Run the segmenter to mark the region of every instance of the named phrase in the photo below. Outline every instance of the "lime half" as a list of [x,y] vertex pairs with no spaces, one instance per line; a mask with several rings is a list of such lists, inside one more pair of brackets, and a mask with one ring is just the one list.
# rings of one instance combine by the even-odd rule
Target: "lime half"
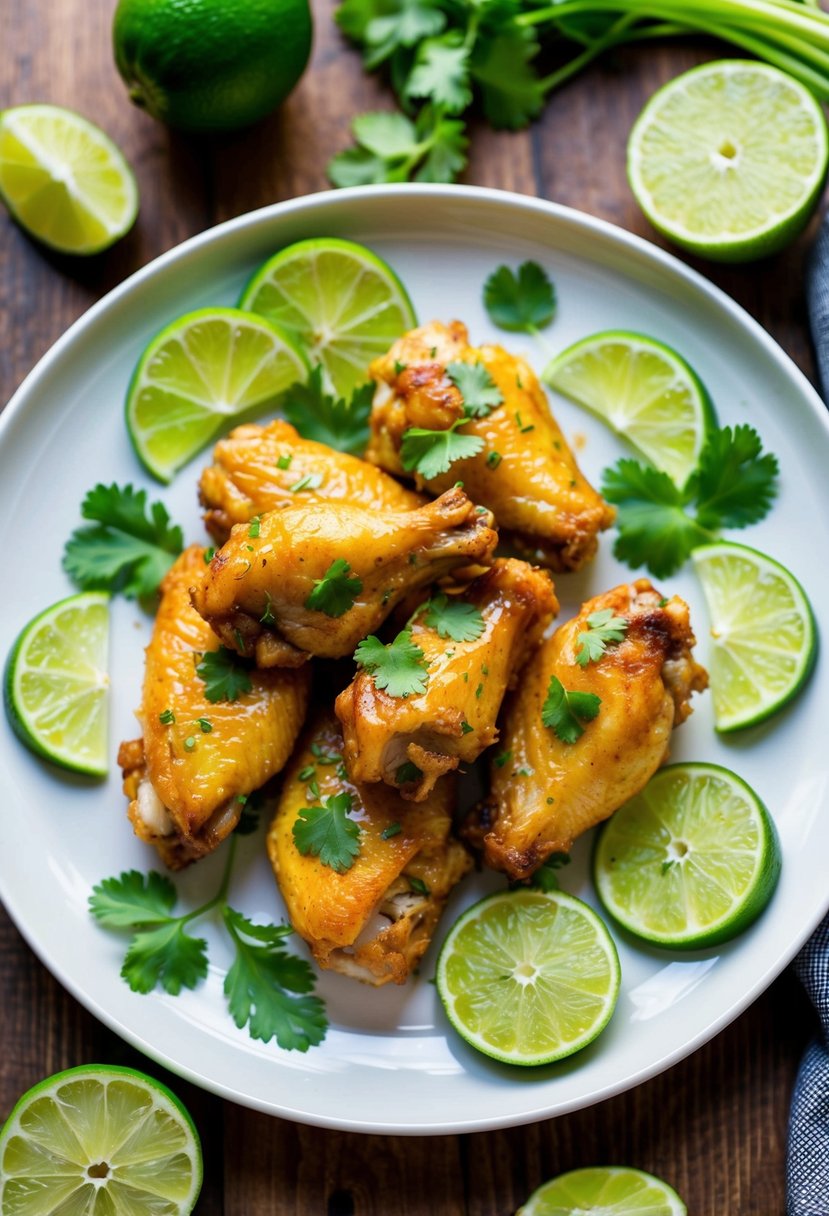
[[799,82],[768,64],[741,60],[708,63],[684,73],[658,90],[643,109],[631,132],[628,145],[628,176],[635,198],[654,227],[682,247],[715,260],[740,261],[765,256],[783,247],[802,229],[818,201],[826,173],[829,148],[826,124],[816,98]]
[[543,373],[543,379],[552,388],[591,410],[657,467],[667,473],[678,486],[683,486],[696,466],[708,431],[716,426],[715,413],[707,391],[691,367],[672,348],[644,335],[622,331],[604,331],[580,340],[553,359]]
[[187,1216],[194,1207],[202,1183],[202,1158],[198,1132],[185,1108],[166,1086],[135,1070],[91,1064],[61,1072],[37,1084],[18,1101],[0,1134],[0,1213],[4,1216],[88,1216]]
[[107,775],[108,630],[109,596],[101,592],[88,592],[60,601],[34,618],[19,635],[8,657],[4,681],[4,701],[11,724],[22,741],[35,752],[65,768],[95,776]]
[[735,543],[721,542],[694,549],[692,560],[703,589],[710,620],[710,654],[708,665],[717,731],[728,732],[759,723],[781,709],[798,693],[813,669],[817,654],[817,626],[805,592],[791,573],[774,560],[750,548]]
[[749,786],[731,771],[710,763],[673,764],[658,771],[642,792],[621,807],[603,828],[594,851],[594,881],[603,905],[618,922],[635,935],[659,946],[692,949],[722,943],[748,927],[765,908],[780,876],[781,856],[776,830],[766,808]]
[[369,361],[386,352],[394,340],[416,324],[416,315],[405,289],[393,270],[375,254],[361,245],[333,237],[300,241],[280,251],[256,272],[240,298],[240,306],[267,317],[298,342],[313,364],[322,363],[328,387],[347,399],[356,386],[367,382]]
[[107,248],[127,232],[134,222],[138,211],[138,193],[133,173],[119,149],[98,127],[76,113],[53,105],[35,104],[13,107],[0,113],[0,196],[23,228],[39,240],[57,250],[73,254],[92,254]]
[[209,308],[189,313],[167,326],[149,344],[138,363],[129,387],[126,405],[127,427],[138,456],[150,471],[162,481],[169,482],[177,470],[229,426],[274,404],[290,385],[307,377],[307,365],[291,339],[268,321],[234,308]]
[[590,1167],[570,1171],[540,1186],[519,1211],[518,1216],[686,1216],[687,1208],[675,1191],[663,1181],[643,1171],[627,1167]]
[[452,1025],[470,1045],[498,1060],[519,1065],[537,1065],[566,1057],[590,1043],[608,1023],[616,1004],[621,976],[618,955],[609,933],[596,913],[581,901],[562,892],[522,889],[498,893],[475,904],[454,924],[442,948],[435,975],[438,991]]

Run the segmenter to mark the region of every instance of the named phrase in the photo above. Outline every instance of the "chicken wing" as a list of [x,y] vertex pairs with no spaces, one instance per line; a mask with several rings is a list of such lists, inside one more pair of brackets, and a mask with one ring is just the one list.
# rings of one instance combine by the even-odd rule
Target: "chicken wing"
[[464,604],[473,609],[480,626],[478,634],[463,642],[450,639],[430,601],[413,615],[411,641],[421,649],[429,668],[426,692],[404,698],[392,696],[376,686],[373,676],[362,670],[336,700],[336,712],[344,728],[346,766],[352,778],[359,782],[383,782],[398,786],[403,797],[418,802],[428,797],[440,775],[471,761],[498,738],[496,720],[506,688],[515,685],[519,672],[559,608],[549,574],[515,559],[499,559],[459,597],[442,596],[436,605]]
[[[646,578],[629,585],[622,585],[585,603],[577,617],[561,626],[544,644],[503,711],[501,752],[492,765],[491,794],[480,810],[477,831],[487,863],[517,879],[528,877],[552,852],[566,852],[576,837],[605,818],[641,789],[667,757],[670,734],[691,713],[690,695],[707,687],[707,675],[690,653],[695,642],[687,604],[675,595],[666,601]],[[542,711],[555,676],[567,692],[593,693],[601,699],[595,719],[576,723],[584,732],[572,742],[564,742],[542,719]],[[597,614],[608,610],[623,621],[621,641],[610,641],[600,655],[582,665],[576,661]]]
[[160,605],[146,659],[142,705],[137,714],[144,730],[141,738],[121,744],[118,759],[123,769],[124,791],[130,800],[128,813],[138,837],[155,846],[166,865],[177,870],[211,852],[236,827],[245,797],[281,770],[288,759],[305,717],[310,681],[309,671],[250,671],[251,688],[234,701],[209,702],[195,666],[200,654],[218,649],[219,640],[191,606],[190,589],[206,571],[202,547],[192,545],[177,560],[162,583]]
[[[454,794],[453,781],[444,781],[428,800],[413,808],[402,801],[397,793],[384,786],[359,787],[350,782],[341,764],[342,738],[334,715],[326,712],[305,737],[285,775],[283,790],[268,836],[268,851],[292,926],[307,941],[319,965],[378,986],[391,981],[402,985],[425,952],[451,889],[469,869],[472,861],[463,846],[449,835]],[[339,873],[315,856],[299,852],[292,832],[302,809],[343,793],[351,798],[350,817],[360,825],[359,852],[350,868]]]
[[[192,598],[196,608],[228,647],[255,658],[259,666],[299,666],[311,655],[333,658],[349,655],[363,638],[374,632],[410,590],[431,582],[455,568],[472,563],[488,565],[497,540],[490,512],[475,507],[463,491],[455,488],[417,510],[383,513],[365,507],[321,502],[268,513],[254,527],[236,525],[228,542],[216,553]],[[328,576],[330,596],[317,589]]]
[[461,433],[480,437],[484,444],[476,456],[454,462],[447,473],[420,483],[437,493],[460,479],[470,496],[493,511],[500,527],[526,556],[558,570],[577,570],[595,555],[598,532],[612,525],[615,512],[584,479],[551,412],[535,373],[524,360],[495,345],[470,347],[465,325],[434,322],[401,336],[385,355],[371,363],[370,375],[377,383],[371,418],[371,438],[366,458],[392,474],[405,475],[399,454],[405,430],[412,427],[444,431],[464,416],[464,397],[447,374],[447,365],[458,362],[483,364],[504,400],[485,417],[470,418],[463,426]]
[[302,491],[303,501],[332,501],[356,504],[381,512],[411,510],[423,504],[423,498],[374,466],[354,456],[337,451],[324,444],[304,439],[287,421],[275,420],[266,425],[249,424],[238,427],[216,445],[213,456],[214,463],[203,471],[200,482],[200,500],[206,509],[205,525],[219,545],[227,540],[232,526],[275,509],[296,506],[298,491],[293,488],[308,483]]

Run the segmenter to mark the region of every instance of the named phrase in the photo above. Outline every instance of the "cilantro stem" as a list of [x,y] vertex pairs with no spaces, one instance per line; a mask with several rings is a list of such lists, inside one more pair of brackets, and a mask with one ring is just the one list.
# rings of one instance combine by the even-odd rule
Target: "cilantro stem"
[[584,51],[574,57],[564,65],[541,80],[540,87],[545,94],[556,89],[587,66],[591,61],[606,50],[620,42],[625,31],[639,19],[634,14],[627,14],[616,21],[604,35],[587,44]]
[[226,905],[232,871],[235,859],[237,840],[236,834],[231,834],[228,844],[226,860],[220,884],[214,896],[204,904],[181,917],[177,918],[182,925],[201,917],[218,906]]

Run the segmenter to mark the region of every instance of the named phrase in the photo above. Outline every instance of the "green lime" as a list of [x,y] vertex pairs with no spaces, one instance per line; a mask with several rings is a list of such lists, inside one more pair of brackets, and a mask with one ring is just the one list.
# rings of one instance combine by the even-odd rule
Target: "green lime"
[[197,1130],[182,1103],[165,1085],[133,1069],[103,1065],[87,1065],[63,1071],[41,1081],[20,1098],[0,1133],[0,1216],[88,1216],[185,1216],[192,1211],[202,1184],[202,1154]]
[[661,1180],[643,1171],[628,1167],[592,1167],[573,1170],[539,1186],[516,1216],[686,1216],[687,1208],[673,1189]]
[[136,452],[148,469],[162,481],[169,482],[177,470],[227,427],[272,405],[290,385],[307,377],[306,363],[289,338],[267,320],[233,308],[210,308],[189,313],[168,325],[149,343],[137,365],[129,387],[126,404],[127,427]]
[[740,261],[763,257],[783,247],[803,228],[818,201],[826,174],[829,149],[826,124],[816,98],[799,82],[768,64],[742,60],[723,60],[696,67],[666,84],[651,97],[634,125],[628,141],[628,178],[637,201],[654,227],[683,248],[715,260]]
[[593,870],[596,889],[607,911],[630,932],[655,945],[680,949],[696,949],[724,942],[747,928],[766,907],[776,886],[781,866],[781,851],[772,818],[754,791],[734,773],[712,763],[683,763],[660,768],[642,792],[622,806],[601,830],[594,852]]
[[668,474],[678,486],[684,485],[697,463],[708,431],[717,426],[713,405],[707,391],[691,367],[670,347],[644,335],[622,331],[604,331],[580,340],[555,357],[544,370],[543,378],[552,388],[591,410],[656,466]]
[[322,362],[329,387],[347,399],[355,387],[368,381],[368,362],[387,351],[394,340],[417,323],[414,309],[402,284],[390,267],[369,249],[355,243],[334,238],[302,240],[280,251],[256,272],[241,295],[240,307],[261,314],[275,323],[303,347],[313,364]]
[[466,911],[452,927],[439,954],[436,977],[437,988],[450,1022],[470,1045],[497,1060],[520,1065],[537,1065],[566,1057],[590,1043],[606,1027],[617,1001],[621,975],[617,952],[608,931],[596,913],[582,901],[562,892],[523,888],[490,895]]
[[221,131],[247,126],[265,116],[287,97],[304,71],[311,50],[312,24],[308,0],[119,0],[114,16],[113,43],[116,64],[133,102],[170,127],[196,132]]
[[706,599],[710,622],[710,653],[708,665],[717,731],[732,731],[764,721],[796,696],[813,670],[818,648],[817,626],[807,596],[795,577],[778,562],[746,546],[720,541],[694,550],[692,559]]
[[87,592],[60,601],[35,617],[18,636],[7,659],[4,680],[4,697],[7,714],[15,732],[30,749],[65,768],[95,776],[107,775],[107,739],[109,595],[101,592]]
[[119,149],[98,127],[74,112],[53,105],[33,104],[10,108],[0,113],[0,196],[16,220],[31,235],[52,248],[70,254],[94,254],[109,247],[132,227],[138,211],[138,192],[133,173]]

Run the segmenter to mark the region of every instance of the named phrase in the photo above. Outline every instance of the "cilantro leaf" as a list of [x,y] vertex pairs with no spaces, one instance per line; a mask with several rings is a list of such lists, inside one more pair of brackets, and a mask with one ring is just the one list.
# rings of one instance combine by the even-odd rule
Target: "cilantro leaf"
[[408,155],[417,137],[415,125],[404,115],[390,111],[383,111],[358,115],[353,121],[352,127],[355,138],[360,145],[381,158],[390,159]]
[[422,694],[426,689],[428,681],[427,667],[422,650],[411,641],[412,631],[408,628],[400,632],[391,644],[385,645],[375,636],[369,636],[360,643],[354,653],[354,660],[372,675],[377,688],[384,690],[392,697],[406,697],[412,694]]
[[152,871],[145,875],[137,870],[123,871],[118,877],[106,878],[94,888],[88,902],[90,911],[101,924],[113,928],[120,928],[166,922],[176,901],[176,890],[171,881],[157,871]]
[[604,471],[602,491],[605,498],[619,507],[617,518],[618,535],[613,550],[616,557],[634,567],[645,566],[658,577],[670,576],[683,564],[694,547],[711,539],[711,534],[705,530],[685,511],[686,493],[678,488],[666,473],[640,464],[633,459],[623,458],[614,466]]
[[491,20],[476,40],[470,62],[471,75],[481,91],[484,114],[494,128],[519,129],[539,114],[544,102],[544,87],[531,63],[540,47],[530,30],[515,25],[510,7],[517,13],[517,5],[488,5]]
[[462,395],[464,406],[465,417],[486,417],[499,405],[503,403],[503,395],[483,363],[452,362],[447,365],[446,374]]
[[598,714],[602,700],[595,694],[576,691],[567,691],[557,677],[553,675],[550,680],[547,694],[541,714],[543,724],[552,730],[563,743],[574,744],[584,732],[582,722],[592,721]]
[[128,598],[146,598],[152,596],[183,547],[182,528],[172,524],[165,506],[157,501],[147,506],[147,492],[129,484],[121,487],[113,483],[110,487],[99,482],[86,496],[81,506],[81,514],[86,519],[95,521],[94,526],[76,529],[65,546],[63,568],[82,590],[106,590],[123,593]]
[[283,409],[286,417],[302,437],[351,454],[362,454],[369,441],[369,420],[374,387],[370,382],[355,389],[349,402],[335,398],[324,391],[322,381],[322,367],[318,364],[311,372],[306,384],[296,383],[289,388]]
[[[370,70],[378,66],[391,56],[397,48],[414,46],[423,39],[440,33],[446,26],[446,16],[441,10],[439,0],[371,0],[372,12],[364,26],[363,40],[365,44],[364,56],[366,67]],[[353,22],[346,13],[346,25],[353,27]],[[346,10],[349,0],[341,7]],[[364,11],[368,3],[363,0]]]
[[414,176],[417,182],[448,183],[454,182],[467,164],[468,139],[465,133],[465,126],[461,120],[446,117],[439,106],[425,105],[418,116],[417,126],[420,166]]
[[769,511],[777,490],[776,481],[779,467],[777,459],[771,452],[761,456],[762,441],[752,426],[742,424],[734,428],[724,427],[710,434],[702,451],[698,468],[692,477],[689,487],[697,502],[697,519],[701,526],[712,529],[723,527],[742,528],[763,518]]
[[472,96],[469,80],[469,49],[465,44],[460,31],[451,31],[438,38],[426,39],[419,45],[413,69],[404,83],[404,93],[407,98],[426,98],[441,107],[447,115],[460,113],[471,104]]
[[442,106],[423,105],[415,123],[402,115],[386,112],[362,114],[351,123],[356,145],[338,154],[329,162],[328,175],[333,185],[338,187],[389,182],[400,182],[412,179],[431,182],[452,182],[466,165],[467,140],[462,122],[445,116]]
[[322,578],[315,580],[313,588],[305,602],[305,607],[315,611],[320,611],[331,617],[340,617],[353,607],[356,598],[363,590],[362,580],[351,572],[350,564],[342,558],[334,560]]
[[289,926],[256,925],[229,905],[221,909],[224,924],[235,946],[236,957],[225,978],[224,990],[232,1018],[239,1029],[247,1023],[251,1037],[267,1042],[274,1038],[280,1048],[304,1051],[323,1041],[328,1025],[322,1000],[312,994],[314,977],[308,962],[285,952],[284,938],[291,931]]
[[492,322],[500,328],[512,332],[534,333],[550,323],[556,311],[556,292],[552,282],[544,269],[535,261],[526,261],[520,265],[516,274],[506,265],[499,266],[486,280],[483,291],[484,306]]
[[589,615],[586,621],[588,629],[578,634],[579,648],[576,655],[576,661],[582,668],[592,661],[597,661],[603,656],[608,645],[620,643],[624,639],[629,623],[626,618],[614,616],[612,609],[608,608]]
[[145,994],[160,985],[169,995],[178,995],[182,988],[193,989],[207,974],[207,942],[203,939],[194,937],[186,932],[180,919],[175,919],[150,929],[136,932],[126,952],[121,974],[133,991]]
[[460,419],[444,430],[436,430],[414,427],[408,428],[403,434],[400,452],[402,467],[407,471],[416,471],[427,481],[446,472],[455,461],[472,457],[484,448],[484,439],[474,435],[464,435],[457,433],[457,428],[465,423],[467,419]]
[[295,844],[300,854],[317,856],[323,864],[341,873],[350,869],[359,853],[361,831],[358,823],[347,816],[353,805],[352,796],[346,792],[323,799],[323,805],[302,807],[292,829]]
[[212,703],[220,701],[234,702],[243,694],[251,691],[252,685],[249,669],[241,665],[238,657],[234,652],[223,646],[219,646],[218,650],[205,652],[196,668],[196,672],[205,684],[205,698]]
[[424,612],[424,622],[438,633],[441,638],[448,638],[460,642],[474,641],[481,637],[485,628],[484,619],[479,609],[461,599],[451,598],[441,593],[432,597],[420,610]]

